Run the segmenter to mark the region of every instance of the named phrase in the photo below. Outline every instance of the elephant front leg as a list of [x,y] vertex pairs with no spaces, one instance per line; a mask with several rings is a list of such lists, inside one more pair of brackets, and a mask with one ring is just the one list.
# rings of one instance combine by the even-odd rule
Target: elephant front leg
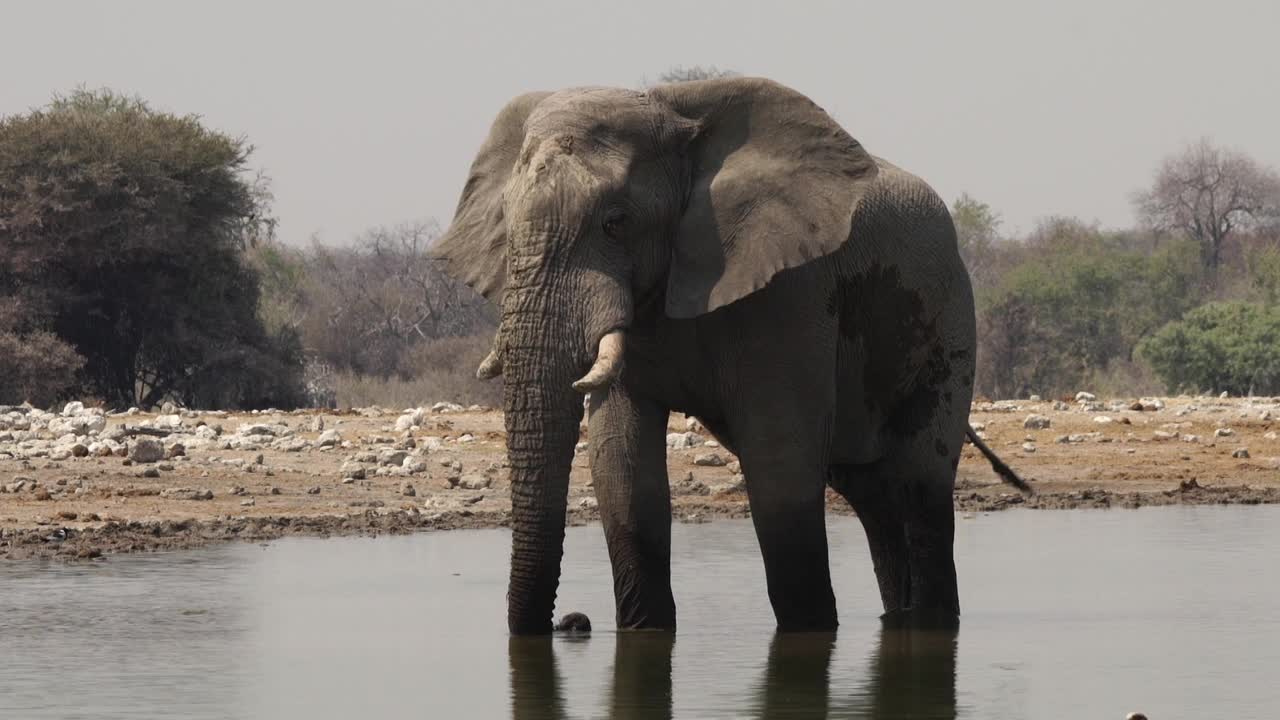
[[590,394],[589,442],[592,476],[611,561],[619,629],[675,629],[675,608],[670,579],[671,500],[667,473],[665,440],[668,411],[651,400],[633,394],[618,383],[604,390]]

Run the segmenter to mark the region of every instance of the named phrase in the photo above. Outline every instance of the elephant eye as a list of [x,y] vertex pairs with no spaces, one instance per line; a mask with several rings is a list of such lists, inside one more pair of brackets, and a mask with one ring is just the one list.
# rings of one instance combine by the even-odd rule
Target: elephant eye
[[626,220],[626,216],[624,212],[620,210],[613,210],[606,214],[602,226],[603,230],[608,237],[616,239],[620,235]]

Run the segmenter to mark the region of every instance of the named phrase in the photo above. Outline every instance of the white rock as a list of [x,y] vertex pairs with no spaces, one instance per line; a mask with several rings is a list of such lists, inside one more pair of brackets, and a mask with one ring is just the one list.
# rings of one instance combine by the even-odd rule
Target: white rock
[[464,410],[464,407],[456,403],[442,401],[434,404],[430,409],[432,413],[441,413],[460,412]]
[[85,408],[82,402],[76,401],[66,403],[62,411],[62,415],[65,417],[70,417],[78,415],[84,412]]
[[705,453],[696,455],[693,461],[695,465],[713,467],[723,467],[728,463],[720,454],[712,452],[713,453]]
[[1113,422],[1112,418],[1108,416],[1097,416],[1093,418],[1094,423],[1105,424]]
[[165,451],[163,445],[158,441],[146,438],[142,438],[134,441],[129,449],[129,458],[136,463],[153,463],[164,459]]
[[1036,452],[1036,447],[1033,443],[1029,442],[1024,442],[1021,447],[1024,452],[1028,453],[1032,453]]
[[1226,427],[1218,427],[1214,433],[1215,437],[1229,437],[1234,435],[1233,429]]
[[1023,424],[1025,429],[1030,429],[1037,430],[1046,429],[1051,426],[1051,420],[1043,415],[1033,414],[1027,416]]
[[340,433],[335,428],[321,433],[317,441],[317,446],[322,448],[327,447],[332,447],[338,445],[343,441]]
[[667,435],[666,442],[668,447],[676,450],[697,447],[703,443],[702,437],[693,432],[687,432],[683,433],[672,433]]
[[1079,391],[1075,396],[1076,402],[1091,402],[1096,400],[1096,395],[1089,392],[1083,391]]

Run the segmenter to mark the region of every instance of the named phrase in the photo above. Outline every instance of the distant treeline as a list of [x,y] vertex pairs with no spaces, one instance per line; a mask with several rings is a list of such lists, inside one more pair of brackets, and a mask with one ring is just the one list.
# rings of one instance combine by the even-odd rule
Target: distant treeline
[[[98,399],[110,407],[153,406],[167,399],[198,407],[286,407],[321,404],[407,406],[440,399],[497,405],[501,383],[480,383],[472,374],[490,345],[495,325],[494,307],[443,273],[426,252],[439,227],[427,222],[369,230],[344,247],[290,247],[277,241],[268,179],[247,171],[251,146],[209,129],[195,116],[176,116],[108,91],[78,91],[34,112],[0,119],[0,404],[28,401],[44,406],[69,397]],[[1169,390],[1280,394],[1280,185],[1275,171],[1203,141],[1171,157],[1134,201],[1140,222],[1133,230],[1107,231],[1071,218],[1051,218],[1023,237],[1004,236],[996,211],[965,195],[952,206],[960,247],[972,275],[978,304],[979,360],[976,392],[990,398],[1066,394],[1085,387],[1122,396]]]

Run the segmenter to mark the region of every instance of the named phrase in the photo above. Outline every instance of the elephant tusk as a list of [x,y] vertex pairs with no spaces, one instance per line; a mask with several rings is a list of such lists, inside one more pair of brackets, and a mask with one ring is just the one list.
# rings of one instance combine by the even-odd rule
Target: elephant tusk
[[597,358],[591,369],[580,379],[573,383],[572,387],[579,392],[586,393],[603,388],[611,383],[618,375],[622,368],[624,345],[624,334],[622,330],[614,330],[603,336],[599,342]]
[[503,370],[503,363],[501,358],[496,350],[491,350],[481,362],[476,371],[476,377],[480,380],[490,380],[502,374]]

